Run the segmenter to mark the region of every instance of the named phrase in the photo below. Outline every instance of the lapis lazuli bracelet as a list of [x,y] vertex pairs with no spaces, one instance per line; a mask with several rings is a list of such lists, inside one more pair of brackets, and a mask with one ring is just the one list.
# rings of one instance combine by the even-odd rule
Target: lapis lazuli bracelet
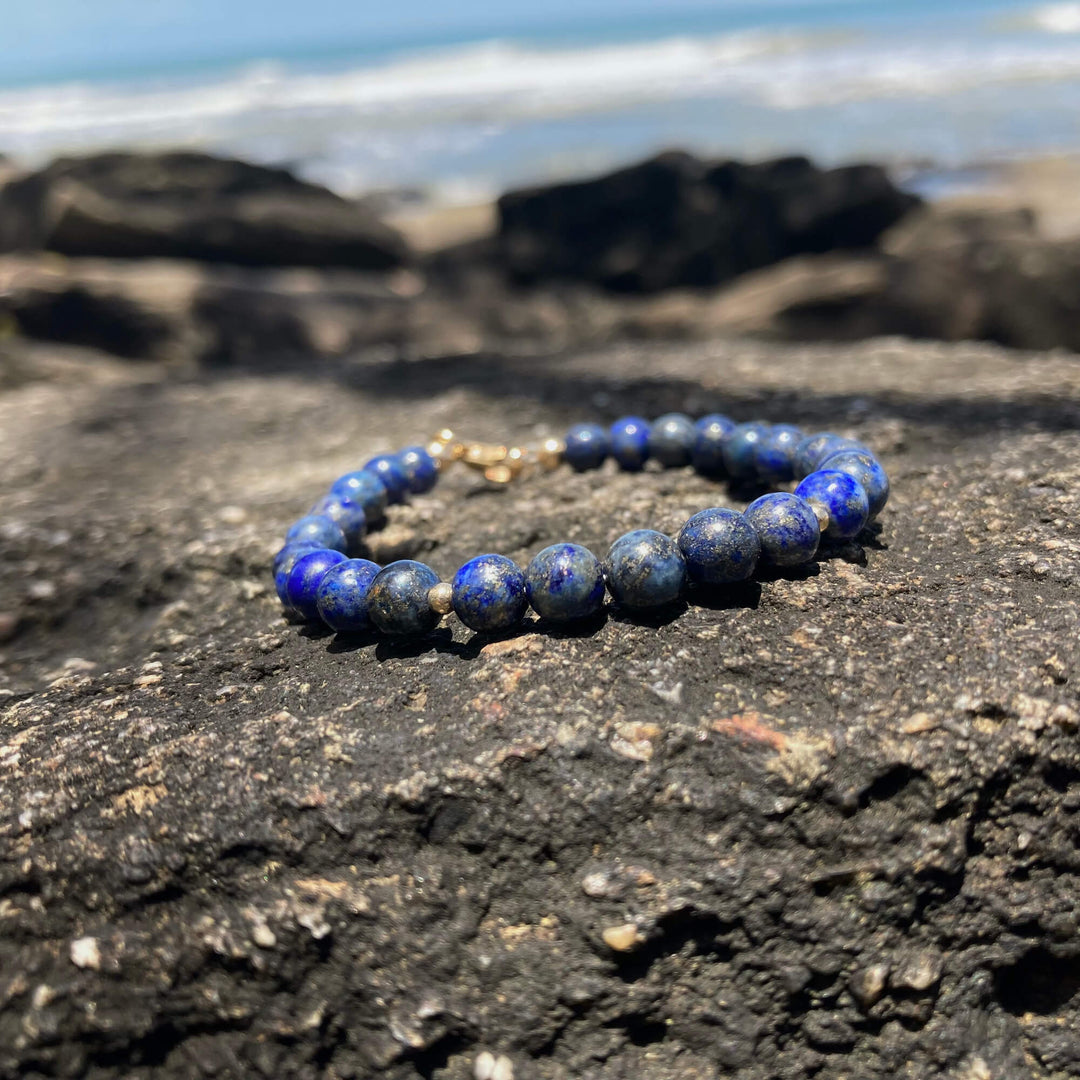
[[[682,414],[668,414],[651,423],[638,417],[624,417],[608,429],[596,424],[577,424],[563,440],[549,439],[535,449],[464,442],[444,430],[429,444],[374,458],[361,469],[340,477],[310,511],[290,528],[274,563],[276,590],[290,617],[320,622],[340,633],[374,631],[394,637],[426,634],[452,611],[472,631],[495,634],[513,630],[530,608],[551,624],[589,618],[601,609],[606,590],[618,605],[636,612],[663,609],[679,602],[691,587],[721,586],[748,580],[759,564],[791,568],[813,560],[823,536],[833,541],[855,537],[886,506],[890,482],[878,460],[862,443],[828,432],[806,435],[796,427],[755,422],[738,424],[718,413],[695,421]],[[799,481],[793,492],[778,490],[754,499],[743,513],[724,507],[705,508],[688,519],[675,538],[645,528],[617,538],[603,561],[582,545],[559,542],[539,552],[524,570],[502,554],[482,554],[465,563],[447,583],[424,563],[402,559],[382,567],[366,559],[347,557],[359,551],[369,525],[384,520],[387,506],[433,489],[444,466],[455,460],[483,473],[490,482],[507,483],[532,468],[550,470],[564,463],[581,472],[599,468],[610,456],[622,470],[641,471],[649,460],[665,468],[692,466],[702,475],[739,484],[777,487]]]

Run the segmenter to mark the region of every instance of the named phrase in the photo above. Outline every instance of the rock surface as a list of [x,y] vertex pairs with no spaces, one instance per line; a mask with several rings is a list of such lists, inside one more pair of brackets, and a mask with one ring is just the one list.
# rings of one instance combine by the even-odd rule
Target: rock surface
[[[0,1075],[7,1077],[334,1077],[463,1080],[490,1069],[528,1078],[1058,1080],[1080,1073],[1080,916],[1077,573],[1080,560],[1080,369],[1075,358],[887,341],[827,349],[738,343],[611,349],[549,357],[304,364],[277,372],[192,374],[0,340],[0,746]],[[453,622],[413,645],[344,640],[284,623],[268,580],[269,557],[285,527],[333,477],[376,452],[449,424],[476,436],[539,435],[578,420],[680,408],[836,427],[878,447],[895,484],[879,535],[837,551],[811,569],[715,597],[658,626],[613,612],[578,632],[479,640]],[[632,526],[673,530],[691,511],[732,497],[688,472],[540,476],[499,491],[455,472],[371,538],[375,557],[418,556],[446,576],[465,556],[494,548],[520,560],[556,538],[605,546]]]

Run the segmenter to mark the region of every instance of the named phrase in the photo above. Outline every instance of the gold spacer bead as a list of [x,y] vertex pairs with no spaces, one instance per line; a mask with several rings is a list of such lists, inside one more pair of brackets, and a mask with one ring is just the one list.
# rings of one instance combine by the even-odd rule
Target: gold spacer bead
[[815,499],[807,500],[814,511],[817,518],[819,526],[819,530],[823,535],[828,528],[831,520],[828,508],[821,502]]
[[432,610],[440,615],[448,615],[452,610],[452,585],[448,582],[440,582],[430,589],[428,595],[428,603]]
[[542,443],[537,454],[538,463],[544,470],[549,471],[558,467],[562,462],[565,449],[565,442],[557,438],[548,438]]

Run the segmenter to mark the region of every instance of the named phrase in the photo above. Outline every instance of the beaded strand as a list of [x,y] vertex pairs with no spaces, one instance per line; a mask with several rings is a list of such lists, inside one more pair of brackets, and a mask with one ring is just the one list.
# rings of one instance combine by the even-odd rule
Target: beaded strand
[[[796,427],[755,422],[738,424],[720,413],[694,420],[674,412],[650,423],[638,416],[623,417],[608,428],[595,424],[575,424],[562,440],[549,439],[536,449],[461,442],[444,430],[429,444],[375,457],[357,471],[345,474],[289,531],[274,561],[275,588],[288,614],[346,634],[373,630],[394,637],[426,634],[452,611],[469,628],[480,633],[504,633],[520,623],[529,607],[551,623],[569,623],[596,614],[608,592],[617,604],[638,613],[667,608],[683,598],[689,586],[720,586],[748,580],[758,566],[795,567],[813,560],[823,536],[831,540],[851,539],[882,512],[889,495],[889,478],[868,447],[827,431],[806,436]],[[384,566],[346,554],[358,550],[369,527],[383,520],[388,506],[433,489],[444,466],[458,460],[496,483],[507,483],[531,468],[552,469],[563,463],[580,472],[599,468],[610,456],[623,471],[640,472],[650,460],[667,469],[691,466],[707,478],[776,486],[798,481],[793,491],[774,491],[756,498],[743,512],[721,507],[706,508],[688,519],[674,538],[650,529],[636,529],[616,539],[603,562],[581,544],[558,543],[541,550],[524,570],[502,554],[482,554],[463,564],[448,583],[422,562],[401,559]]]

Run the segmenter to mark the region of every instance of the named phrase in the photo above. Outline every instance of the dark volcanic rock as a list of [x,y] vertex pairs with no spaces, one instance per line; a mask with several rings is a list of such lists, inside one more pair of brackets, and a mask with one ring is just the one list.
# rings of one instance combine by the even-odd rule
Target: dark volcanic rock
[[672,152],[596,179],[510,193],[499,199],[499,248],[507,269],[516,280],[529,282],[553,278],[581,280],[622,291],[650,292],[674,286],[708,286],[798,254],[867,247],[919,201],[895,188],[882,169],[868,164],[823,171],[804,158],[789,158],[757,164],[729,161],[712,165],[685,154]]

